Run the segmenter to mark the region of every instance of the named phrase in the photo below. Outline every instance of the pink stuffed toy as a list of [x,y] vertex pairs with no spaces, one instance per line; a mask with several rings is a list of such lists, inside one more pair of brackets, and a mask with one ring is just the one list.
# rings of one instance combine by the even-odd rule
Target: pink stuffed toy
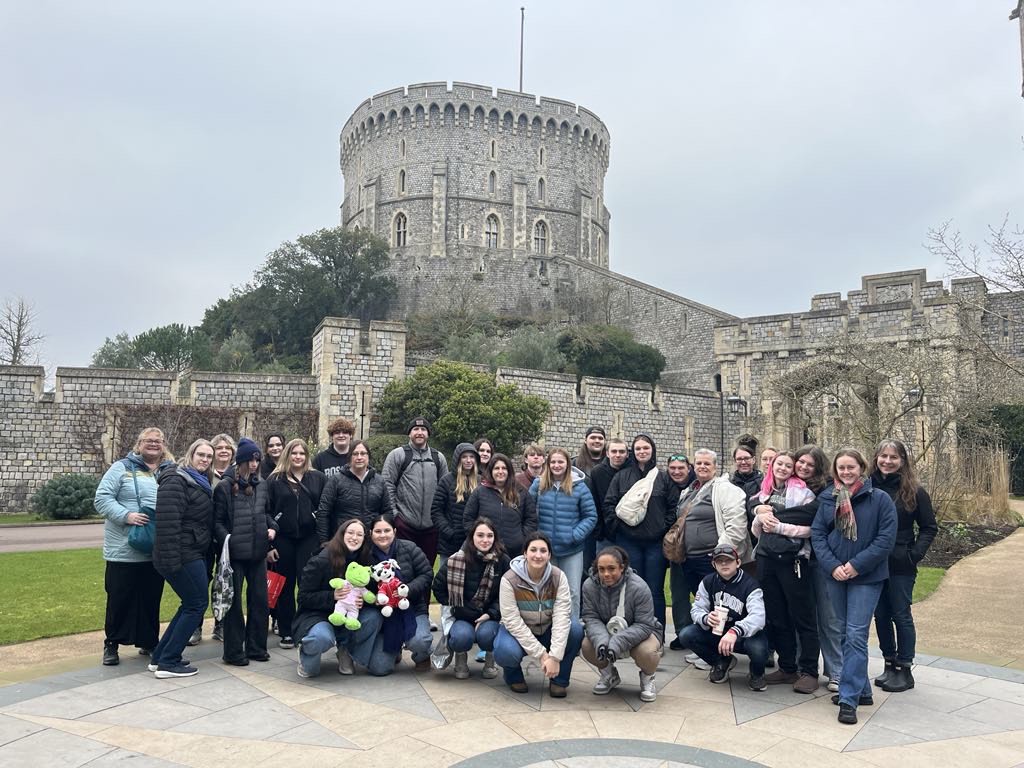
[[400,568],[396,560],[390,559],[381,562],[373,566],[373,578],[378,582],[377,603],[381,608],[381,612],[384,617],[391,616],[395,607],[401,610],[406,610],[411,606],[408,599],[409,589],[407,585],[401,582],[396,573]]

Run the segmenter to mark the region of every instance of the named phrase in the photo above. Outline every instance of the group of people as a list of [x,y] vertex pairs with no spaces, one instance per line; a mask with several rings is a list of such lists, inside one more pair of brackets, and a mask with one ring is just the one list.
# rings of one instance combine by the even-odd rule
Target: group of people
[[[511,691],[527,691],[522,662],[530,656],[549,680],[549,695],[564,698],[579,653],[600,673],[592,693],[605,695],[622,682],[615,661],[631,657],[638,668],[641,701],[656,700],[655,670],[666,650],[666,572],[672,594],[673,650],[683,651],[715,683],[726,683],[739,653],[750,657],[748,684],[756,692],[781,683],[808,695],[819,688],[819,655],[842,722],[856,722],[856,707],[873,704],[867,673],[868,626],[873,615],[886,668],[875,683],[890,692],[911,688],[915,637],[910,605],[917,566],[937,530],[929,496],[917,481],[906,445],[891,439],[880,444],[870,466],[856,449],[840,450],[830,463],[820,448],[808,445],[794,452],[759,447],[752,436],[741,437],[733,453],[734,472],[722,472],[716,452],[672,453],[661,468],[654,439],[641,432],[628,443],[591,426],[577,452],[527,445],[519,469],[485,437],[456,446],[450,462],[429,444],[431,422],[419,416],[408,424],[409,443],[390,451],[379,474],[370,464],[370,449],[345,418],[329,424],[330,447],[312,458],[305,442],[274,433],[260,446],[248,438],[197,439],[175,463],[158,428],[144,429],[130,454],[107,470],[96,493],[96,509],[106,518],[104,546],[107,602],[103,664],[117,664],[119,646],[137,646],[157,678],[191,676],[198,670],[182,656],[202,624],[216,554],[229,554],[235,597],[214,634],[223,641],[223,662],[236,665],[269,660],[268,566],[285,580],[272,615],[281,648],[298,648],[298,676],[319,675],[323,653],[334,650],[339,674],[389,675],[407,649],[417,670],[452,665],[456,679],[470,677],[469,655],[475,644],[485,679],[502,674]],[[400,597],[345,578],[351,564],[395,576],[403,586]],[[158,637],[160,597],[166,580],[182,602],[163,635]],[[431,593],[441,606],[439,628],[428,615]],[[340,603],[352,605],[354,620],[337,621]],[[153,529],[149,551],[133,528]]]

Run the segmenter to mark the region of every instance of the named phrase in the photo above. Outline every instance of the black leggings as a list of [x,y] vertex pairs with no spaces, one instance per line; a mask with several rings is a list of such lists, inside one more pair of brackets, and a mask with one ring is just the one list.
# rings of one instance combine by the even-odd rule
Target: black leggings
[[277,549],[280,556],[275,568],[286,580],[283,590],[277,602],[275,612],[278,623],[278,630],[281,637],[290,637],[292,633],[292,624],[296,609],[295,594],[297,580],[309,559],[317,549],[318,538],[314,532],[300,539],[281,535],[275,539],[272,546]]

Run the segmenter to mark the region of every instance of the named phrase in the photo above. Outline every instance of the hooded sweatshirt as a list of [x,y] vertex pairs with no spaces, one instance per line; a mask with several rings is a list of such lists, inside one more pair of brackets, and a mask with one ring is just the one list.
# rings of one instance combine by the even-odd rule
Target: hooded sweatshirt
[[[561,570],[548,563],[540,579],[535,582],[530,578],[525,557],[521,555],[512,559],[508,570],[502,577],[499,592],[499,599],[502,624],[528,655],[539,660],[545,652],[560,662],[563,658],[569,634],[571,619],[571,599],[568,582]],[[551,630],[550,648],[546,649],[537,638],[545,632]]]
[[650,458],[642,468],[632,453],[618,473],[614,475],[604,500],[603,515],[606,535],[615,541],[620,536],[643,543],[660,541],[676,519],[675,503],[669,503],[670,493],[674,502],[678,497],[678,491],[665,472],[658,471],[644,518],[637,526],[629,526],[617,517],[615,509],[618,503],[633,485],[645,477],[657,464],[656,446],[652,438],[645,434],[637,434],[653,446]]
[[[461,548],[467,537],[463,524],[465,506],[472,491],[466,494],[460,502],[456,497],[457,475],[463,455],[468,452],[477,453],[472,443],[461,443],[454,449],[452,460],[452,470],[437,483],[431,506],[431,519],[438,532],[438,552],[443,560]],[[480,477],[478,472],[478,482]]]
[[552,539],[553,556],[565,557],[582,551],[584,540],[596,525],[598,514],[583,471],[571,466],[572,494],[568,495],[558,486],[554,486],[541,493],[540,488],[540,478],[535,478],[529,490],[536,503],[539,529]]
[[[595,648],[603,645],[614,651],[617,658],[621,658],[652,634],[663,640],[664,629],[661,623],[655,616],[651,591],[645,581],[631,568],[627,568],[618,582],[610,587],[603,584],[594,567],[582,586],[582,600],[581,617],[587,636]],[[613,616],[617,615],[620,597],[624,590],[625,594],[623,601],[623,617],[629,626],[613,636],[609,634],[606,624]]]

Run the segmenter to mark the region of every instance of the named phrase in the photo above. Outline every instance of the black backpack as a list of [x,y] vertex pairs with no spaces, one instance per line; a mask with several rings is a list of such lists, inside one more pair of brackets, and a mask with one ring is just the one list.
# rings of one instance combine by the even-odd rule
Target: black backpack
[[[403,475],[413,461],[413,450],[410,445],[403,446],[404,458],[394,482],[396,486]],[[434,463],[436,468],[436,477],[438,481],[444,476],[445,471],[440,461],[440,455],[438,451],[433,448],[429,448],[430,461]]]

